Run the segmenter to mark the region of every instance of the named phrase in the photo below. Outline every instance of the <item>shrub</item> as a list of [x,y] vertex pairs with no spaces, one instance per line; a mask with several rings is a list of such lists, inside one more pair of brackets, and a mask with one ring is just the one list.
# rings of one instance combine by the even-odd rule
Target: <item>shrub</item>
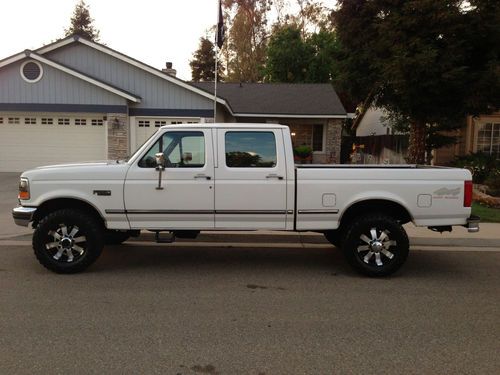
[[463,156],[457,157],[454,162],[453,165],[461,168],[465,168],[471,171],[473,178],[474,183],[480,184],[484,183],[486,179],[500,176],[500,161],[493,155],[482,153],[473,153]]
[[307,158],[312,155],[312,148],[308,146],[304,145],[300,146],[295,147],[294,152],[294,154],[298,157],[303,159]]
[[489,194],[496,197],[500,197],[500,174],[496,173],[486,179],[484,183],[488,186],[488,194]]

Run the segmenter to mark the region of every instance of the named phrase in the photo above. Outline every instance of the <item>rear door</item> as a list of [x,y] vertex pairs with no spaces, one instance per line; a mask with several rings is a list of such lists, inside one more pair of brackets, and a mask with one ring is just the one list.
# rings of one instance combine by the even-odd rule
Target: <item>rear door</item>
[[215,172],[215,227],[219,229],[267,229],[284,230],[286,221],[286,168],[282,129],[256,129],[217,129],[216,133],[218,154]]

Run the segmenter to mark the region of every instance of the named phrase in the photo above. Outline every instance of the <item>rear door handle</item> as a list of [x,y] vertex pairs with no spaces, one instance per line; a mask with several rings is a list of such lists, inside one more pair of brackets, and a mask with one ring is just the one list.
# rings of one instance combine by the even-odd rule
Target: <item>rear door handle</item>
[[283,176],[280,176],[276,174],[270,174],[266,176],[266,179],[276,179],[283,180]]
[[211,180],[211,176],[204,175],[202,174],[198,174],[200,175],[195,175],[194,178],[197,179],[202,179]]

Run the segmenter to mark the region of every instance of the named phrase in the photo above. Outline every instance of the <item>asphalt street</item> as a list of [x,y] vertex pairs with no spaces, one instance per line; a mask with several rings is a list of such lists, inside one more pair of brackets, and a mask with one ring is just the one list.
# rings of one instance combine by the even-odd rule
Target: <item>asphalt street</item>
[[0,243],[0,374],[115,374],[135,373],[150,374],[411,374],[498,374],[500,370],[499,350],[500,346],[500,251],[458,251],[444,247],[437,251],[413,248],[407,263],[402,270],[389,279],[371,279],[353,273],[336,249],[325,247],[290,248],[284,244],[274,247],[226,245],[222,246],[151,246],[130,242],[123,246],[106,248],[101,258],[85,273],[67,276],[50,273],[39,265],[26,241]]

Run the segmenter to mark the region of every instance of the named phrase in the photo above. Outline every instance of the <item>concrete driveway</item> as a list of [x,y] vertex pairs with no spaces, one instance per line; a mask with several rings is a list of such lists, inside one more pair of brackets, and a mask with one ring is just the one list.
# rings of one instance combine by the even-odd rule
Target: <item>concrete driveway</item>
[[14,224],[11,213],[12,208],[17,207],[17,200],[18,186],[20,173],[10,173],[2,172],[0,175],[0,238],[6,238],[33,232],[28,228],[18,226]]

